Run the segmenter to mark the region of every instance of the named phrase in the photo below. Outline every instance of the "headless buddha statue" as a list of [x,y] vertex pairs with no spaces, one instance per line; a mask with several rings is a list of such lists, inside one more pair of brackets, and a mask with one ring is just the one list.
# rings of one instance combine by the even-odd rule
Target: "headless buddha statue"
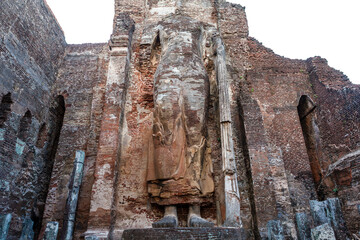
[[188,17],[177,15],[173,15],[160,22],[157,27],[158,34],[157,39],[161,48],[161,54],[154,79],[154,118],[152,143],[153,147],[149,157],[147,182],[148,180],[148,189],[152,203],[156,203],[165,207],[165,216],[160,221],[153,223],[153,227],[176,227],[178,223],[176,206],[180,204],[189,206],[188,227],[210,227],[214,225],[200,217],[200,206],[212,201],[214,186],[212,176],[212,164],[206,138],[206,126],[209,92],[209,79],[202,58],[203,29],[201,23]]

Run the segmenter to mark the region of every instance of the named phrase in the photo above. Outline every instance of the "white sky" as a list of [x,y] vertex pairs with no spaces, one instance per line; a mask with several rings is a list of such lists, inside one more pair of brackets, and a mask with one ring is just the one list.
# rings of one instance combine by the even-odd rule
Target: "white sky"
[[[305,59],[309,57],[318,56],[326,58],[331,66],[344,72],[352,82],[360,84],[360,74],[358,70],[360,63],[360,33],[359,29],[360,21],[360,1],[356,0],[242,0],[231,0],[230,2],[239,3],[245,6],[251,35],[278,54],[290,58]],[[68,43],[86,43],[107,42],[112,31],[112,25],[114,10],[114,0],[47,0],[64,31]]]

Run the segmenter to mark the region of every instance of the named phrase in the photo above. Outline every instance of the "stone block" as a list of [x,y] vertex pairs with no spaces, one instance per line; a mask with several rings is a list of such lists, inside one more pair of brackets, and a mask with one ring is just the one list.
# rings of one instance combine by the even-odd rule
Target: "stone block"
[[315,228],[311,229],[311,236],[312,240],[336,240],[334,231],[331,226],[327,223],[324,224],[319,226]]
[[22,155],[26,144],[24,143],[26,142],[24,142],[18,138],[17,137],[15,150],[18,155]]
[[44,234],[44,238],[42,239],[47,240],[52,240],[57,239],[59,225],[58,222],[48,222],[46,226],[45,232]]
[[267,223],[268,239],[271,240],[284,240],[284,232],[282,224],[280,220],[272,220]]
[[0,191],[2,192],[6,192],[10,191],[10,182],[5,180],[0,180]]
[[99,237],[98,237],[94,235],[90,236],[85,236],[85,240],[100,240]]
[[22,233],[21,234],[20,240],[32,240],[34,239],[33,222],[30,218],[31,217],[26,217],[23,223]]
[[342,213],[340,201],[338,198],[331,198],[326,200],[329,211],[329,217],[337,239],[347,239],[348,237],[348,230],[346,226],[345,220]]
[[7,214],[3,215],[0,215],[0,240],[6,240],[7,238],[8,231],[10,226],[11,218],[12,218],[11,214]]
[[299,237],[299,240],[311,240],[311,230],[309,221],[307,216],[306,213],[296,213],[296,219],[297,229]]
[[149,240],[166,239],[172,239],[183,240],[187,239],[200,240],[204,239],[221,240],[233,240],[250,239],[242,229],[238,228],[159,228],[155,229],[151,228],[143,229],[129,229],[124,231],[122,236],[122,240],[132,240],[145,239]]
[[316,200],[311,200],[310,203],[310,209],[311,213],[314,223],[315,226],[318,226],[327,223],[331,224],[329,217],[328,219],[329,211],[327,207],[327,202],[325,201],[321,202]]
[[311,212],[314,222],[315,226],[324,225],[322,224],[328,223],[333,229],[337,238],[340,239],[348,239],[348,232],[342,212],[340,202],[338,198],[330,198],[325,201],[321,202],[314,200],[310,201],[310,208]]
[[4,128],[0,128],[0,141],[4,141],[5,139],[5,129]]
[[72,239],[74,228],[75,222],[75,218],[77,206],[79,195],[80,187],[82,182],[84,162],[85,158],[85,152],[80,150],[79,149],[76,153],[73,170],[69,186],[69,194],[67,199],[65,217],[64,216],[65,221],[64,232],[64,239],[68,240]]

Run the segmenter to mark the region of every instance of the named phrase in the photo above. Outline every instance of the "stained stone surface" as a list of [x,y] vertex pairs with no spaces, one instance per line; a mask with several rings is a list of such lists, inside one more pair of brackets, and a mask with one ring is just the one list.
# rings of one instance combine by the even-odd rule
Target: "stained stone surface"
[[285,240],[284,236],[284,232],[282,224],[280,220],[270,220],[267,225],[268,235],[268,239],[271,240]]
[[327,223],[332,227],[338,239],[348,239],[348,232],[344,218],[342,212],[340,202],[338,198],[330,198],[325,201],[321,202],[314,200],[310,201],[310,206],[311,214],[313,218],[315,226],[318,226]]
[[0,215],[0,240],[6,240],[7,238],[8,231],[10,226],[12,216],[10,215],[12,214],[8,214],[4,215]]
[[154,228],[169,228],[173,227],[174,228],[178,226],[177,216],[166,216],[164,217],[158,221],[153,223],[152,226]]
[[21,235],[20,240],[33,240],[34,236],[34,233],[33,228],[34,222],[29,218],[31,217],[26,217],[24,221]]
[[46,227],[44,235],[44,240],[52,240],[57,239],[59,225],[58,222],[48,222],[46,226]]
[[96,236],[85,236],[85,240],[98,240],[100,239]]
[[[358,205],[357,206],[357,207],[359,215],[360,215],[360,204]],[[360,227],[359,229],[359,233],[358,233],[360,236]]]
[[311,230],[309,221],[308,217],[306,213],[296,213],[296,221],[299,238],[299,240],[311,240]]
[[207,145],[206,132],[209,95],[209,79],[201,55],[203,48],[202,40],[204,33],[204,27],[200,22],[188,17],[179,15],[170,15],[160,22],[154,30],[158,29],[158,36],[154,37],[161,50],[161,55],[154,79],[154,105],[153,140],[149,154],[148,165],[148,179],[149,191],[152,201],[162,205],[189,204],[208,202],[214,190],[214,184],[211,176],[212,162],[209,157],[205,156]]
[[319,226],[315,228],[311,229],[311,234],[312,240],[336,240],[334,231],[328,223],[326,223],[324,224]]
[[74,163],[73,172],[70,180],[69,189],[69,193],[66,205],[65,220],[64,239],[69,240],[73,239],[73,234],[75,223],[75,219],[78,200],[80,188],[82,180],[83,174],[83,170],[85,158],[85,152],[80,150],[79,149],[76,153]]
[[205,227],[207,228],[214,227],[214,223],[207,221],[204,219],[200,217],[198,217],[194,216],[190,218],[188,222],[188,227],[198,227],[196,228]]
[[5,140],[4,135],[5,137],[5,129],[1,128],[0,129],[0,141],[4,141]]
[[164,239],[181,240],[185,240],[189,239],[198,240],[208,239],[217,240],[244,240],[249,238],[242,229],[232,228],[160,228],[158,229],[133,229],[125,230],[122,236],[122,240],[137,240],[141,239],[154,240]]
[[329,198],[331,199],[327,199],[327,205],[330,214],[329,217],[337,239],[347,239],[348,237],[348,231],[343,215],[339,199],[337,198]]
[[310,203],[310,207],[311,213],[314,223],[314,225],[318,226],[323,224],[327,223],[331,224],[331,221],[329,217],[329,210],[327,207],[327,202],[325,201],[321,202],[316,200],[313,200],[308,203]]

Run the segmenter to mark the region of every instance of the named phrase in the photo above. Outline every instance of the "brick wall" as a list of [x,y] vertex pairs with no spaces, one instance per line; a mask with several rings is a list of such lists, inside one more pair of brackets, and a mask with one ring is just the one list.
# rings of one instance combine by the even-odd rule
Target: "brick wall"
[[56,83],[56,93],[65,97],[65,114],[51,179],[48,197],[47,198],[43,224],[44,225],[49,221],[58,221],[60,225],[60,233],[62,227],[65,210],[65,205],[69,190],[68,186],[73,167],[73,163],[76,150],[84,150],[86,154],[84,169],[83,183],[80,190],[77,215],[77,220],[75,228],[75,234],[84,232],[87,228],[87,224],[90,205],[90,200],[97,150],[104,99],[108,60],[108,48],[107,44],[84,44],[80,45],[69,45],[66,49],[65,57],[59,71]]
[[[147,162],[152,135],[153,119],[153,81],[161,50],[157,44],[153,45],[154,24],[166,14],[182,12],[205,23],[206,28],[217,27],[226,48],[235,154],[238,172],[238,182],[241,200],[241,215],[243,227],[252,238],[267,237],[266,225],[269,220],[280,219],[284,223],[286,236],[294,235],[294,212],[309,212],[308,200],[338,196],[342,200],[344,213],[351,231],[358,231],[359,182],[360,172],[356,157],[345,157],[357,152],[360,147],[359,131],[360,127],[360,87],[351,84],[342,73],[329,67],[326,60],[316,57],[306,61],[288,59],[277,55],[253,38],[249,37],[245,9],[239,5],[210,0],[184,1],[179,6],[174,0],[134,1],[115,1],[114,31],[110,43],[66,45],[62,31],[46,4],[43,0],[12,1],[4,0],[0,4],[0,37],[0,213],[14,213],[9,239],[18,239],[24,217],[29,216],[34,220],[36,233],[49,221],[59,221],[61,234],[70,177],[76,150],[84,150],[86,154],[83,183],[81,187],[76,217],[75,238],[80,238],[85,231],[92,231],[119,237],[124,229],[148,227],[163,215],[163,208],[150,203],[146,184]],[[223,183],[217,85],[211,52],[203,52],[206,69],[210,79],[210,97],[207,127],[208,147],[211,151],[215,185],[213,203],[202,207],[202,216],[221,225],[224,208]],[[186,226],[187,206],[181,204],[178,209],[180,226]],[[316,107],[305,114],[301,99],[306,99]],[[340,166],[329,173],[328,166]],[[211,42],[210,37],[203,41]]]
[[[353,233],[357,233],[359,229],[360,215],[356,208],[360,203],[360,188],[359,157],[350,158],[346,158],[346,155],[351,154],[359,150],[360,146],[360,137],[359,133],[360,129],[360,89],[359,85],[351,84],[347,77],[343,73],[328,66],[327,61],[319,57],[307,59],[307,64],[312,87],[316,95],[315,101],[318,106],[316,110],[318,124],[320,135],[322,154],[320,158],[320,162],[324,175],[329,175],[329,165],[346,165],[346,167],[342,167],[337,171],[331,173],[330,179],[326,179],[323,183],[326,196],[335,196],[341,199],[344,212],[348,227]],[[341,161],[344,156],[345,161]]]
[[63,33],[52,13],[44,1],[39,0],[33,1],[9,1],[5,0],[0,3],[0,99],[0,186],[1,190],[0,197],[0,214],[12,213],[12,222],[8,239],[18,239],[21,231],[24,218],[28,215],[34,222],[34,229],[37,236],[41,223],[53,161],[53,156],[56,149],[59,132],[61,125],[63,109],[61,98],[56,98],[52,91],[56,77],[58,67],[63,55],[66,45]]

